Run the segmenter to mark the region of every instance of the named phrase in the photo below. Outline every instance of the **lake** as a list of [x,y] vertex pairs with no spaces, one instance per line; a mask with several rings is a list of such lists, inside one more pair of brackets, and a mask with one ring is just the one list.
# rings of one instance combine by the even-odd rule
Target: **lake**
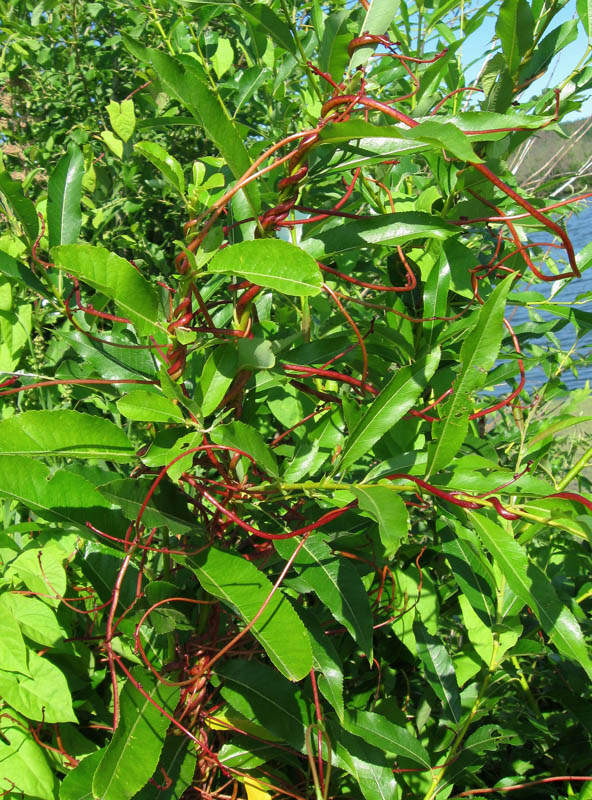
[[[567,222],[567,231],[571,239],[576,254],[592,240],[592,204],[586,204],[578,214],[574,213]],[[563,303],[574,300],[580,295],[592,291],[592,268],[582,274],[582,278],[569,281],[557,296],[557,301]],[[592,364],[584,369],[580,369],[577,377],[567,370],[563,375],[564,383],[571,388],[582,388],[588,380],[592,382]],[[563,350],[568,350],[574,343],[576,336],[574,327],[570,323],[556,334]],[[542,369],[528,371],[526,388],[530,390],[543,384],[546,379]],[[590,357],[592,345],[592,332],[588,332],[585,336],[581,336],[577,346],[577,353]],[[556,284],[550,283],[533,282],[531,289],[546,295],[551,293]],[[512,317],[512,324],[516,326],[528,320],[528,314],[524,309],[518,308]],[[550,241],[547,234],[531,236],[531,240]],[[592,302],[587,306],[578,306],[581,310],[592,311]],[[542,346],[551,347],[550,343],[544,339],[540,342]],[[545,318],[555,320],[559,318],[544,314]],[[562,269],[569,269],[566,265]]]

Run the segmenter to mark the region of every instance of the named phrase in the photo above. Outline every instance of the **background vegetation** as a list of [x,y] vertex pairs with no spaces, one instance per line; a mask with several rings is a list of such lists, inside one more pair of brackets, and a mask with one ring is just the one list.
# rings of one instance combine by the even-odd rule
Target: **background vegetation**
[[[592,797],[591,486],[584,473],[592,449],[564,443],[586,418],[577,412],[590,391],[568,392],[563,376],[591,363],[576,347],[591,331],[590,292],[565,293],[592,264],[592,244],[575,253],[563,227],[579,196],[549,198],[566,178],[538,168],[530,142],[571,130],[560,120],[578,109],[592,84],[592,5],[578,0],[578,20],[556,24],[564,0],[350,2],[151,0],[147,2],[0,1],[2,137],[0,269],[0,492],[4,529],[0,536],[0,789],[8,799],[59,800],[150,798],[426,800],[519,791],[526,797]],[[589,39],[577,69],[561,85],[527,101],[524,92],[581,29]],[[491,13],[496,16],[496,52],[469,87],[459,49]],[[563,352],[556,334],[572,325],[577,345]],[[547,381],[529,393],[528,373],[542,368]]]

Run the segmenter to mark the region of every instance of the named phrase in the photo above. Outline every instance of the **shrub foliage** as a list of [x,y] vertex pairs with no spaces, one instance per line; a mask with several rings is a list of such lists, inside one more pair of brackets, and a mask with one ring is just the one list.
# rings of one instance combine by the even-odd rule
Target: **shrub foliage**
[[[5,222],[0,242],[1,344],[0,492],[4,521],[0,594],[0,787],[5,797],[56,800],[151,798],[441,799],[523,787],[527,796],[589,796],[592,719],[590,485],[583,472],[592,452],[564,445],[584,419],[576,408],[587,392],[568,393],[563,375],[587,364],[581,342],[592,326],[585,291],[563,295],[592,263],[592,244],[575,253],[564,226],[577,198],[530,197],[509,168],[519,149],[542,129],[560,131],[563,116],[578,109],[592,81],[589,49],[564,83],[529,100],[528,88],[579,33],[592,34],[592,6],[578,1],[578,20],[556,22],[565,0],[474,4],[443,0],[353,2],[150,0],[146,3],[5,0],[2,4],[3,150],[0,195]],[[472,41],[494,16],[496,37],[488,56],[470,64]],[[570,324],[575,345],[564,352],[556,334]]]

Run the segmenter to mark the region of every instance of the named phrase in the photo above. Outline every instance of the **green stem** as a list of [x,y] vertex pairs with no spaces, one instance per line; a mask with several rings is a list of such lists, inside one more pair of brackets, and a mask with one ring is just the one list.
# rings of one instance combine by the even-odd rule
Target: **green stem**
[[311,336],[311,316],[309,302],[309,297],[301,297],[302,323],[302,332],[305,342],[310,342]]
[[567,487],[573,479],[575,479],[592,458],[592,445],[581,457],[572,468],[557,485],[558,491],[561,491]]
[[541,716],[540,710],[537,702],[531,691],[530,687],[518,660],[517,656],[511,656],[511,662],[516,670],[521,688],[529,705],[538,718]]
[[431,800],[435,795],[447,769],[454,760],[475,717],[479,709],[492,677],[496,654],[499,647],[499,642],[496,638],[494,645],[490,666],[474,704],[453,745],[447,756],[445,765],[437,771],[428,790],[424,796],[423,800]]
[[150,8],[154,23],[158,30],[171,55],[175,57],[175,52],[162,26],[159,18],[153,5],[152,0],[148,0],[148,4]]
[[301,57],[311,84],[320,102],[323,103],[323,96],[318,83],[314,74],[308,65],[308,60],[300,39],[298,32],[288,8],[286,0],[281,0],[281,6]]

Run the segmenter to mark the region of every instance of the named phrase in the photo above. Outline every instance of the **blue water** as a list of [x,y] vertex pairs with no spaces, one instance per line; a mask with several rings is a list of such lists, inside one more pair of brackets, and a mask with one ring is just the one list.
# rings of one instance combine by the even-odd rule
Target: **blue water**
[[[592,265],[588,270],[584,271],[580,279],[575,278],[565,282],[551,283],[541,283],[534,275],[532,285],[521,287],[523,291],[536,291],[548,297],[552,296],[552,302],[563,303],[580,301],[576,308],[585,312],[592,312]],[[582,388],[588,380],[592,383],[592,331],[588,331],[583,335],[581,331],[573,357],[577,359],[585,359],[588,363],[585,367],[578,366],[576,375],[569,369],[564,372],[562,376],[564,383],[571,388]],[[582,207],[579,213],[575,213],[568,219],[566,227],[576,254],[592,241],[592,202]],[[568,324],[555,334],[563,351],[568,351],[576,341],[576,330],[572,324]],[[543,369],[534,369],[527,373],[526,389],[530,391],[547,382]],[[518,308],[512,316],[512,325],[515,327],[529,320],[528,312],[523,308]],[[553,344],[546,339],[536,341],[539,346],[549,350],[553,349]],[[531,236],[534,241],[550,241],[549,235],[545,234]],[[541,313],[541,317],[547,320],[558,320],[558,317]],[[563,263],[560,270],[569,272],[569,267]],[[584,297],[589,292],[589,298]]]

